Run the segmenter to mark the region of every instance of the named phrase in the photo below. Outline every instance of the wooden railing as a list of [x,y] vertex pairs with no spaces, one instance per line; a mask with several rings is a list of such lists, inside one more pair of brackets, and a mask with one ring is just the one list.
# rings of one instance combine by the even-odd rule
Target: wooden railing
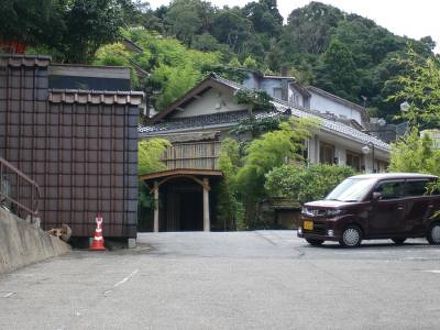
[[21,218],[25,218],[28,214],[33,217],[38,215],[38,205],[41,194],[38,184],[2,157],[0,157],[0,206],[6,207]]
[[219,156],[221,143],[217,141],[211,142],[180,143],[172,144],[174,145],[168,148],[162,158],[162,160],[166,165],[168,169],[209,169],[214,170],[218,169],[217,160]]

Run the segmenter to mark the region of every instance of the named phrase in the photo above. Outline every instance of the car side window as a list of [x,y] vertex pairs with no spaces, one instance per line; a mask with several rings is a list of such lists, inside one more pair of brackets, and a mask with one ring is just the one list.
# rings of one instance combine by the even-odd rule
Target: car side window
[[428,194],[428,181],[426,180],[419,180],[417,181],[407,181],[403,186],[403,197],[412,197],[423,196]]
[[381,200],[386,200],[400,198],[401,196],[401,182],[382,182],[384,183],[380,183],[375,189],[374,192],[378,192],[382,194]]

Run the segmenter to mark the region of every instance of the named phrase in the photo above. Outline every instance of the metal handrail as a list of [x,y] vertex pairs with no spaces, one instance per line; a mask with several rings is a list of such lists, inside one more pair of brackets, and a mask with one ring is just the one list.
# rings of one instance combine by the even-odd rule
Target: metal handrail
[[[39,185],[33,180],[6,160],[0,156],[0,201],[4,202],[6,200],[13,204],[20,209],[25,211],[33,217],[38,215],[38,208],[39,200],[41,197],[41,191]],[[7,180],[5,175],[13,176],[15,175],[15,187],[17,191],[21,191],[22,187],[22,180],[28,183],[31,190],[30,202],[30,206],[25,205],[24,201],[20,200],[20,194],[14,199],[9,193],[4,191],[5,182],[10,183],[10,181],[14,182],[13,180]],[[9,173],[5,172],[9,170]]]

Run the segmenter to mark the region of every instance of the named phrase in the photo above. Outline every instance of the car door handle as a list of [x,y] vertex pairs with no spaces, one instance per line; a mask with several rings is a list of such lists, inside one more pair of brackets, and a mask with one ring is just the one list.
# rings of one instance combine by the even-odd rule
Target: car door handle
[[403,210],[403,206],[399,206],[398,205],[397,210]]

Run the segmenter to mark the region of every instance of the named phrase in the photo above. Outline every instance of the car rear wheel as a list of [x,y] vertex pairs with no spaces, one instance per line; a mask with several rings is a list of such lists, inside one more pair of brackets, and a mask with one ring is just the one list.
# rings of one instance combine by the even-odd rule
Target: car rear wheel
[[358,226],[354,225],[350,225],[343,231],[342,236],[339,242],[341,246],[346,247],[352,248],[353,247],[357,247],[361,244],[362,238],[362,234],[361,230]]
[[429,230],[428,231],[427,239],[429,243],[435,245],[439,245],[440,243],[440,223],[435,223],[431,225]]
[[392,238],[392,240],[395,244],[400,245],[401,245],[405,242],[406,238]]
[[318,246],[322,245],[323,241],[324,242],[323,240],[313,239],[306,239],[307,242],[313,246]]

